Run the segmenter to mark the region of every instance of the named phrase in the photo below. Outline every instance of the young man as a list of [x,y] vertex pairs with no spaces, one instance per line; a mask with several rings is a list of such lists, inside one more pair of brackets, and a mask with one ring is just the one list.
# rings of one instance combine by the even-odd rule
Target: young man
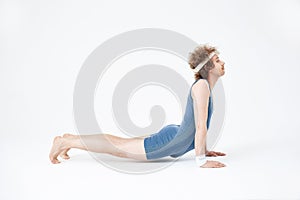
[[178,157],[195,148],[195,159],[198,167],[207,168],[216,168],[225,167],[225,165],[217,161],[207,161],[206,156],[224,156],[224,153],[211,151],[206,151],[206,137],[213,111],[213,105],[211,91],[219,78],[225,74],[224,67],[224,62],[219,59],[217,48],[206,45],[200,45],[193,50],[189,56],[189,63],[190,67],[195,73],[195,80],[190,89],[185,112],[181,125],[170,124],[164,127],[157,133],[144,137],[125,138],[119,137],[109,134],[80,135],[64,134],[63,137],[59,136],[54,138],[53,145],[49,155],[50,160],[54,164],[60,163],[57,157],[60,156],[65,159],[69,159],[67,152],[72,148],[80,149],[93,152],[110,154],[115,156],[140,160],[148,160],[160,158],[168,156],[174,157]]

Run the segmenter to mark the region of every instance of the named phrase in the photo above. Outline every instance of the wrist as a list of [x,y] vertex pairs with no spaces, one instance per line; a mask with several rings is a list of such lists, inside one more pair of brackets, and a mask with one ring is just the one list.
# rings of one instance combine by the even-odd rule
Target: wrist
[[205,154],[204,155],[198,156],[195,157],[196,165],[200,167],[201,166],[207,162],[207,160]]

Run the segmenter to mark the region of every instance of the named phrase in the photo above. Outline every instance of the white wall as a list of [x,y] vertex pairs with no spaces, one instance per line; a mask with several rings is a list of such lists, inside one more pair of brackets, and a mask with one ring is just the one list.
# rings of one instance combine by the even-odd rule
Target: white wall
[[[226,74],[222,79],[225,89],[227,103],[226,119],[220,146],[230,145],[237,148],[243,147],[251,150],[256,144],[268,147],[268,143],[278,143],[278,149],[298,144],[300,130],[298,116],[300,97],[298,87],[300,83],[298,76],[300,72],[299,58],[300,54],[300,2],[296,0],[283,1],[261,1],[257,0],[245,1],[204,1],[196,0],[176,1],[172,0],[160,1],[156,0],[146,1],[131,0],[123,1],[110,0],[104,1],[74,1],[60,0],[46,1],[30,0],[26,1],[16,0],[0,0],[0,89],[1,93],[0,116],[1,121],[0,132],[1,143],[10,140],[22,140],[27,138],[52,140],[53,136],[66,132],[75,132],[72,107],[74,83],[83,62],[94,49],[103,42],[120,33],[140,28],[163,28],[181,33],[200,43],[210,43],[219,47],[221,53],[220,57],[225,61]],[[295,147],[295,152],[300,153],[299,148]]]

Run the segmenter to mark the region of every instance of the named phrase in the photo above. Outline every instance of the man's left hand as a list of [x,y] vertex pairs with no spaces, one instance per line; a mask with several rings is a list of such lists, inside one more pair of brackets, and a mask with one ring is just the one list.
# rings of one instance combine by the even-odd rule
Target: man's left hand
[[227,154],[220,152],[210,151],[206,151],[206,156],[211,157],[224,156]]

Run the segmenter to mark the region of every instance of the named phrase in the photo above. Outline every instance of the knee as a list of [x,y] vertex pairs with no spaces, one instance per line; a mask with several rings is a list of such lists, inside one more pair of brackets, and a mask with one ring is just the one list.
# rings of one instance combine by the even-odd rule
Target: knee
[[110,154],[117,157],[128,158],[129,156],[127,155],[129,154],[121,150],[117,150],[112,152],[107,152]]

